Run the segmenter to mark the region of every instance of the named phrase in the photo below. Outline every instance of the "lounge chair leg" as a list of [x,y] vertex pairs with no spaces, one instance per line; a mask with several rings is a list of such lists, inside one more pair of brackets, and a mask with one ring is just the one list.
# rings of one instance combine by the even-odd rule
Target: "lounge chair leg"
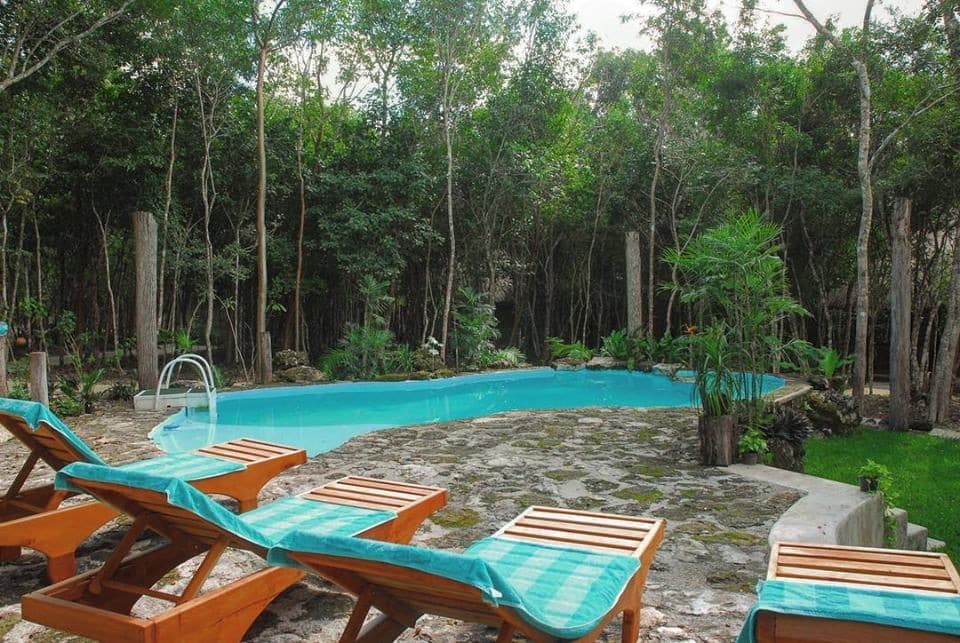
[[623,612],[622,633],[622,643],[636,643],[639,637],[639,609],[634,610],[626,610]]
[[512,625],[506,622],[500,627],[496,643],[512,643],[516,628]]
[[408,626],[386,615],[381,615],[368,623],[356,638],[352,639],[340,639],[340,643],[390,643],[396,640],[398,636],[408,629]]
[[48,557],[46,567],[48,578],[51,582],[57,582],[75,576],[77,568],[75,554],[72,552],[57,556]]
[[364,590],[358,595],[355,607],[340,638],[340,642],[354,641],[361,630],[372,603],[372,595],[370,590]]

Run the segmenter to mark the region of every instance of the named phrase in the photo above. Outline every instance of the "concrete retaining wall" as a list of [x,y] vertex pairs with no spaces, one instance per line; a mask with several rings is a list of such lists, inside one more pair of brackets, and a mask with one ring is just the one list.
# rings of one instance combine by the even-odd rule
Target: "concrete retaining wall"
[[762,465],[730,465],[729,470],[744,477],[800,490],[806,494],[784,513],[771,530],[769,537],[771,545],[777,541],[795,541],[826,544],[879,547],[884,547],[884,503],[878,495],[863,493],[855,486]]

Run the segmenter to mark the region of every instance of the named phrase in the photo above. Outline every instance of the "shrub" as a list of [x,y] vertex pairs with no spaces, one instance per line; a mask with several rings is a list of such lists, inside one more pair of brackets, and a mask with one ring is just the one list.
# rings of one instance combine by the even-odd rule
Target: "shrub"
[[458,359],[461,364],[469,366],[481,366],[489,360],[494,350],[494,342],[500,335],[498,328],[494,305],[487,300],[486,296],[466,287],[458,289],[459,300],[453,314]]
[[619,360],[628,360],[633,357],[629,339],[630,337],[626,330],[614,330],[608,335],[602,338],[602,343],[601,354]]
[[104,394],[105,399],[116,401],[131,401],[136,393],[136,386],[134,383],[125,381],[116,381]]
[[549,337],[547,341],[553,359],[565,359],[581,361],[587,361],[593,357],[593,352],[581,342],[565,343],[562,339],[555,337]]
[[481,366],[492,368],[516,368],[525,362],[525,356],[517,347],[509,347],[495,350],[489,355],[487,361]]

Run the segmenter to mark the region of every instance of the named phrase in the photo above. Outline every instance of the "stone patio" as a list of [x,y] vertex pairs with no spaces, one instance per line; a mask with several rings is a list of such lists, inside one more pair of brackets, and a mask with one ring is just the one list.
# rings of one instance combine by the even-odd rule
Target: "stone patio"
[[[490,533],[532,503],[667,518],[667,537],[657,556],[647,584],[642,622],[642,641],[732,641],[753,599],[753,586],[765,574],[766,539],[773,522],[800,496],[792,490],[742,478],[721,468],[704,468],[696,464],[696,416],[691,410],[604,408],[547,412],[511,412],[478,419],[388,430],[360,436],[268,484],[262,497],[266,499],[311,488],[320,482],[353,473],[445,486],[450,492],[450,505],[425,523],[414,540],[418,544],[457,550]],[[327,583],[311,577],[282,595],[252,627],[247,641],[336,641],[352,606],[352,598]],[[111,463],[120,463],[159,453],[145,434],[162,416],[113,406],[99,413],[71,420],[71,426]],[[42,558],[29,551],[16,562],[0,564],[0,636],[7,641],[63,641],[78,639],[19,620],[19,595],[44,586]],[[407,641],[493,641],[494,630],[428,616],[400,639]],[[122,531],[109,526],[85,544],[78,554],[82,571],[99,565]],[[207,582],[208,589],[260,565],[259,558],[231,551]],[[0,480],[9,484],[24,454],[16,441],[0,443]],[[615,621],[600,640],[619,641],[619,621]],[[169,577],[168,590],[181,583],[194,559],[179,570],[179,578]],[[147,614],[159,606],[143,601],[134,613]]]

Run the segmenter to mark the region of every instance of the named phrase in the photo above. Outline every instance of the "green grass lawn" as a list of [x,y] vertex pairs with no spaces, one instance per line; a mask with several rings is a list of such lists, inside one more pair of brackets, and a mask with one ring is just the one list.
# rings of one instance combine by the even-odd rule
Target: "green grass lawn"
[[826,439],[811,439],[806,442],[806,473],[820,477],[857,485],[857,470],[869,458],[887,467],[893,476],[892,490],[899,496],[896,504],[908,512],[909,521],[927,527],[931,537],[947,542],[946,551],[956,563],[960,564],[960,440],[952,440],[926,435],[870,430],[863,430],[845,436]]

